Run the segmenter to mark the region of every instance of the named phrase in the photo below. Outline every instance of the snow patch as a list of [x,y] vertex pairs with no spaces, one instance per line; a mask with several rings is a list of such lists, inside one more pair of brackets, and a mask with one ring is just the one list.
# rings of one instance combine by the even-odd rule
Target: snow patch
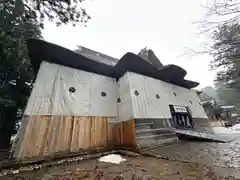
[[239,127],[238,128],[233,126],[234,127],[229,128],[223,127],[214,127],[212,128],[215,134],[240,134],[240,129],[238,129]]
[[240,124],[237,124],[231,127],[231,129],[235,131],[239,131],[240,133]]
[[109,154],[111,155],[104,156],[100,158],[99,159],[100,162],[104,162],[108,163],[119,164],[122,162],[126,161],[127,160],[123,158],[119,155],[115,154]]

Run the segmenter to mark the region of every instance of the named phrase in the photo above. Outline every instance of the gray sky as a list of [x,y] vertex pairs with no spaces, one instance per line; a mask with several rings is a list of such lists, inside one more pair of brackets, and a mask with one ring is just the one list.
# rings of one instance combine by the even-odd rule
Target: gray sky
[[44,39],[70,49],[76,49],[76,45],[81,45],[108,55],[119,58],[127,52],[137,53],[146,46],[154,51],[163,64],[176,64],[182,67],[188,71],[186,79],[194,80],[200,83],[199,88],[212,85],[214,79],[215,73],[210,71],[208,65],[213,57],[207,55],[195,56],[190,59],[184,56],[178,57],[186,51],[185,47],[192,47],[197,48],[203,39],[196,35],[197,30],[196,26],[191,23],[197,20],[205,13],[201,7],[202,0],[166,0],[164,1],[156,0],[87,0],[85,7],[92,18],[88,23],[87,28],[80,26],[73,27],[70,25],[66,26],[56,27],[54,23],[46,23],[43,33]]

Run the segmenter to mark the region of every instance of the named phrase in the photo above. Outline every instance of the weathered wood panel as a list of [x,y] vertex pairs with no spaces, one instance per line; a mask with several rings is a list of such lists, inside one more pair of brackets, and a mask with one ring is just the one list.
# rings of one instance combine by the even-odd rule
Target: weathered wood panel
[[75,117],[73,121],[73,126],[71,144],[71,152],[77,152],[81,150],[93,149],[98,148],[102,148],[107,147],[108,143],[108,122],[106,117]]
[[23,123],[24,123],[20,130],[20,132],[18,135],[17,141],[15,145],[15,147],[13,147],[15,157],[19,158],[24,157],[30,157],[39,156],[42,152],[43,148],[42,146],[45,139],[45,134],[48,128],[48,126],[49,120],[45,117],[41,117],[35,116],[29,117],[25,116],[23,119]]
[[105,149],[117,147],[135,148],[136,137],[135,136],[135,127],[133,119],[130,121],[120,122],[114,126],[109,123],[107,117],[89,117],[67,116],[25,116],[24,119],[26,126],[21,127],[20,131],[23,132],[19,136],[19,140],[16,142],[14,150],[13,157],[18,159],[35,158],[37,157],[41,159],[41,157],[52,156],[71,153],[82,152],[90,150]]
[[124,121],[117,124],[113,127],[112,132],[113,142],[114,146],[125,148],[135,148],[136,146],[136,132],[135,127],[134,120],[129,120],[131,121]]

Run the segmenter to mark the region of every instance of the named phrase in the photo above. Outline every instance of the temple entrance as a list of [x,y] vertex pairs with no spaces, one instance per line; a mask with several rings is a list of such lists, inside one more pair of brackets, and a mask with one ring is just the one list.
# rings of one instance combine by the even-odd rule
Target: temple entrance
[[175,127],[175,128],[180,129],[192,129],[193,127],[193,123],[192,118],[190,112],[189,112],[187,107],[183,106],[169,105],[172,117],[173,123]]

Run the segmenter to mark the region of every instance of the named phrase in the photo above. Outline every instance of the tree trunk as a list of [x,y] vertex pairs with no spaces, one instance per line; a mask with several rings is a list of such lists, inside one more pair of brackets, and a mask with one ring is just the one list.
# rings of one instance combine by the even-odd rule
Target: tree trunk
[[2,120],[2,124],[0,128],[0,149],[6,149],[10,148],[11,142],[11,137],[13,133],[14,128],[16,119],[17,108],[15,107],[8,107],[3,111],[5,111],[4,116]]

